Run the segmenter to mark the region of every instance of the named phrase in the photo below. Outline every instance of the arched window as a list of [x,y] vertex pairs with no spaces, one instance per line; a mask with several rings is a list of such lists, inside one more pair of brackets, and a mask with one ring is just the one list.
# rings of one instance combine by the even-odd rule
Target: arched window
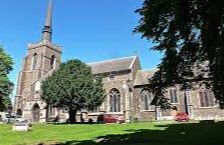
[[32,70],[36,69],[37,65],[37,53],[34,53],[32,59],[32,67],[31,65]]
[[37,103],[35,104],[34,105],[32,109],[33,117],[33,121],[35,122],[39,122],[40,116],[40,108],[38,104]]
[[170,103],[178,103],[177,89],[173,88],[169,89],[169,91]]
[[215,105],[214,97],[213,92],[205,89],[203,91],[202,89],[199,93],[200,103],[200,107],[211,107]]
[[145,110],[149,110],[154,111],[155,110],[155,106],[150,104],[152,103],[152,102],[154,98],[154,97],[153,93],[146,89],[143,89],[141,93],[141,103],[142,101],[141,105],[142,103],[142,108],[140,109]]
[[50,69],[54,69],[55,67],[55,57],[56,56],[52,55],[50,61]]
[[121,100],[120,102],[121,97],[120,96],[120,92],[116,89],[112,89],[109,94],[110,108],[110,112],[120,112],[121,110],[120,104]]

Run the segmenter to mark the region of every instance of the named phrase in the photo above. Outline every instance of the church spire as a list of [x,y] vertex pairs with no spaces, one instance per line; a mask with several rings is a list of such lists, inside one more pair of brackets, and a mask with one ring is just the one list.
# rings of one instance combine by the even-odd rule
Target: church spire
[[51,42],[52,36],[52,7],[53,3],[52,5],[52,0],[49,0],[48,8],[47,12],[45,25],[42,31],[42,41],[46,41]]

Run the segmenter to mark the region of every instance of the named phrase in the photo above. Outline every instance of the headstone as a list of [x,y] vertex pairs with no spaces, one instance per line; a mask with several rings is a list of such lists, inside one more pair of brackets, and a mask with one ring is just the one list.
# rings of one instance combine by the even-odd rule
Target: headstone
[[26,132],[30,130],[31,130],[31,125],[28,123],[23,123],[17,122],[19,123],[14,123],[12,130],[15,131],[24,132],[22,131]]

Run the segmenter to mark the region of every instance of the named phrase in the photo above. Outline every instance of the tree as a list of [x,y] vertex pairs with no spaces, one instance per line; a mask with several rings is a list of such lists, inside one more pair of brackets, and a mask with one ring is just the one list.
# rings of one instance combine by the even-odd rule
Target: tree
[[157,103],[160,99],[164,98],[161,92],[166,88],[176,84],[181,84],[184,88],[185,82],[188,82],[191,87],[193,82],[204,83],[213,90],[215,96],[219,103],[221,108],[224,108],[224,56],[224,2],[221,0],[214,1],[210,0],[144,0],[143,7],[135,11],[140,14],[141,18],[139,24],[134,31],[142,34],[143,37],[149,40],[153,40],[157,45],[151,49],[161,51],[165,54],[161,62],[158,67],[158,71],[150,81],[151,85],[150,88],[154,90],[157,95],[158,93]]
[[9,96],[12,92],[13,83],[9,80],[8,75],[12,69],[13,62],[11,57],[7,54],[6,54],[1,46],[0,47],[0,111],[6,111],[11,105],[11,101],[9,97]]
[[92,110],[96,109],[103,101],[105,97],[102,81],[101,77],[93,75],[90,67],[78,60],[71,60],[60,65],[59,69],[53,72],[52,76],[48,77],[45,81],[43,81],[41,86],[42,90],[42,94],[41,98],[49,105],[57,107],[60,107],[68,109],[69,115],[69,119],[70,123],[75,123],[76,119],[76,115],[77,111],[79,111],[83,109]]

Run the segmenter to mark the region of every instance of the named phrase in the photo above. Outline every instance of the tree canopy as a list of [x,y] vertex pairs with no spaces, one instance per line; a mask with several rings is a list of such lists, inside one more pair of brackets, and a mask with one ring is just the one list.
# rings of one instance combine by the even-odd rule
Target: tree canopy
[[103,101],[105,97],[105,93],[103,87],[102,80],[100,76],[96,76],[91,73],[91,68],[79,60],[70,60],[60,65],[59,69],[53,72],[52,76],[48,77],[45,81],[42,82],[42,94],[41,98],[49,105],[57,107],[65,108],[69,110],[69,119],[70,123],[74,123],[76,120],[76,115],[77,111],[84,109],[89,110],[93,110],[100,105]]
[[150,81],[150,88],[153,89],[157,97],[157,103],[164,103],[163,91],[168,87],[172,86],[175,84],[181,84],[183,87],[188,86],[192,86],[192,82],[199,82],[205,84],[212,89],[219,103],[221,108],[224,108],[224,42],[224,2],[221,0],[212,1],[214,0],[144,0],[143,7],[135,11],[140,14],[141,18],[139,24],[134,31],[142,34],[143,37],[154,42],[157,45],[151,49],[164,52],[164,56],[161,62],[158,66],[158,70]]
[[6,111],[7,108],[11,106],[11,101],[9,97],[12,91],[13,83],[9,80],[8,75],[12,69],[13,63],[12,59],[9,55],[5,53],[2,47],[0,45],[0,111]]

